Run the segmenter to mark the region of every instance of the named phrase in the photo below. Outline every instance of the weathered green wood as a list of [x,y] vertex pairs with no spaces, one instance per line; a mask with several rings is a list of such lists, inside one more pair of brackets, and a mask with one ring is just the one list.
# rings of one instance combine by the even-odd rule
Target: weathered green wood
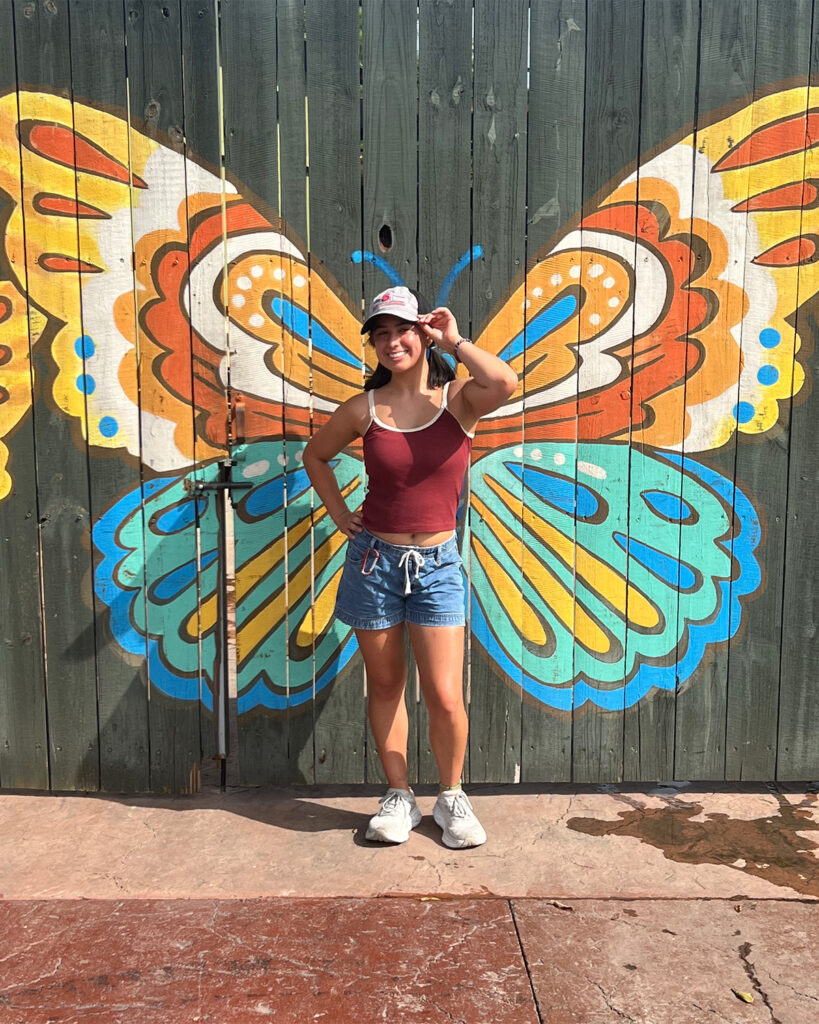
[[[641,161],[645,164],[647,154],[656,140],[672,137],[680,125],[693,125],[696,109],[696,56],[698,45],[699,3],[686,2],[682,4],[649,4],[645,9],[643,32],[640,132]],[[635,706],[627,709],[624,718],[624,778],[628,780],[654,781],[673,777],[674,762],[675,691],[655,689]],[[630,511],[629,532],[639,527],[648,511],[640,496],[644,486],[639,478],[639,462],[632,469],[629,504]],[[694,152],[680,152],[674,167],[675,181],[682,199],[688,198],[693,188]],[[685,391],[679,388],[670,414],[682,433],[685,418]],[[666,492],[681,496],[682,482],[679,473],[670,467],[663,485]],[[651,298],[643,293],[647,283],[637,278],[636,316],[640,316],[640,304]],[[691,225],[689,216],[678,232],[684,243],[690,243]],[[640,169],[636,193],[642,198],[641,182],[643,175],[650,176],[655,172]],[[678,556],[681,541],[679,530],[674,556]]]
[[[91,581],[89,489],[87,455],[81,423],[69,421],[56,407],[52,392],[54,377],[47,349],[57,324],[45,331],[33,349],[33,370],[40,387],[34,417],[44,613],[51,788],[59,790],[96,790],[99,786],[99,745]],[[70,99],[70,64],[67,2],[15,9],[15,34],[19,83],[53,88],[60,95]],[[72,311],[70,328],[80,331],[80,279],[76,272],[63,273],[56,287],[60,308],[50,312],[58,317]],[[37,161],[21,147],[23,183],[36,181]],[[26,268],[29,275],[35,273],[40,252],[27,234]],[[65,255],[77,259],[76,238]]]
[[[277,224],[279,196],[276,77],[276,4],[257,4],[249,8],[247,4],[232,0],[221,8],[221,53],[224,105],[225,160],[227,172],[240,191],[252,190],[268,205],[264,212]],[[286,783],[289,775],[287,716],[278,712],[272,714],[258,708],[239,716],[239,777],[243,784]],[[254,668],[263,668],[278,685],[286,685],[286,651],[266,645],[254,657]],[[245,653],[243,639],[246,611],[242,601],[241,565],[244,560],[244,548],[237,536],[237,613],[238,655],[241,687]],[[284,560],[278,562],[268,577],[268,585],[275,590],[285,587]],[[270,517],[271,540],[284,534],[284,512]],[[241,354],[232,355],[231,368],[241,360]],[[282,436],[278,431],[274,443]],[[249,66],[256,70],[248,75]]]
[[[309,184],[310,277],[321,279],[358,317],[362,302],[362,267],[352,261],[352,253],[362,247],[360,86],[359,81],[360,58],[359,7],[357,0],[348,0],[328,5],[311,0],[306,5]],[[318,699],[315,708],[315,776],[317,782],[359,782],[365,779],[366,743],[363,663],[359,654]]]
[[[606,69],[602,75],[586,74],[585,101],[583,183],[584,201],[588,201],[616,175],[635,162],[638,156],[640,100],[640,65],[632,55],[642,37],[642,6],[622,0],[612,0],[610,4],[590,6],[587,13],[587,69]],[[575,707],[573,737],[573,779],[579,782],[620,780],[623,770],[624,715],[622,709],[602,710],[588,702],[583,706]],[[617,479],[610,473],[607,479],[608,497],[613,506],[608,528],[628,535],[628,478]],[[578,545],[591,552],[595,549],[594,528],[578,520],[576,533]],[[596,462],[596,444],[583,442],[577,447],[578,479],[582,483],[580,463]],[[613,620],[612,632],[621,649],[625,648],[626,624],[621,618]],[[602,582],[592,571],[583,584],[591,590],[601,589]],[[625,679],[625,660],[622,652],[618,660]],[[577,589],[579,602],[581,582],[578,578]],[[587,385],[581,380],[581,390]]]
[[[715,111],[728,102],[751,96],[753,90],[756,29],[756,1],[733,5],[706,0],[702,6],[700,65],[698,85],[698,137],[704,132]],[[690,681],[678,690],[676,713],[675,777],[686,779],[718,779],[724,777],[727,708],[728,653],[726,644],[717,649],[711,648]],[[715,460],[704,458],[731,480],[735,479],[736,436],[723,448]],[[742,265],[745,259],[746,237],[742,218],[738,217],[729,243],[732,259]],[[738,318],[737,308],[729,303],[718,313],[726,331]],[[684,533],[681,555],[682,560],[696,559],[696,552],[687,552]],[[707,210],[698,209],[695,202],[694,217],[707,216]],[[690,402],[694,396],[695,381],[688,392]],[[687,497],[683,486],[683,501]]]
[[[364,0],[362,8],[363,62],[363,248],[382,256],[402,281],[413,289],[418,285],[418,213],[417,38],[418,27],[416,5]],[[414,666],[409,664],[406,699],[409,722],[408,774],[411,780],[418,777],[418,720],[419,708],[414,685]],[[367,301],[392,282],[370,263],[364,263],[364,294]],[[371,735],[368,729],[367,780],[384,781]]]
[[[530,73],[527,161],[527,274],[546,254],[549,240],[579,211],[582,200],[583,87],[585,76],[586,31],[585,4],[579,0],[534,0],[531,6]],[[522,741],[521,780],[525,782],[542,780],[569,781],[571,777],[572,722],[570,713],[549,710],[525,699],[522,709]],[[552,671],[546,682],[554,686],[565,684],[573,666],[560,665],[552,658]]]
[[[179,208],[185,209],[186,175],[182,159],[184,155],[184,121],[180,8],[157,0],[126,0],[127,45],[129,78],[130,120],[132,127],[148,135],[159,132],[162,144],[181,158],[167,165],[161,179],[157,180],[151,205],[134,199],[132,215],[136,244],[147,231],[165,231],[168,242],[179,243]],[[176,700],[166,695],[151,681],[149,712],[151,789],[156,790],[185,791],[196,787],[201,756],[201,734],[199,710],[197,702]],[[145,531],[146,589],[175,568],[196,559],[196,534],[194,525],[174,535],[172,544],[155,535],[146,521]],[[147,292],[142,288],[136,293],[140,322],[140,394],[143,410],[163,394],[164,385],[154,377],[154,369],[143,351],[148,348],[142,318]],[[141,447],[145,480],[151,477],[150,465],[163,465],[164,442],[143,419]],[[159,606],[148,602],[147,621],[149,636],[162,637],[167,630],[180,628],[178,622],[168,621]],[[188,645],[184,665],[177,666],[189,677],[196,680],[199,671],[198,656],[194,645]],[[180,427],[189,438],[193,436],[193,409]],[[187,229],[182,227],[181,246],[187,247]],[[137,273],[145,271],[141,261]]]
[[[299,240],[300,250],[307,256],[308,223],[307,218],[307,152],[305,36],[305,10],[303,0],[277,0],[277,70],[278,92],[280,187],[280,214],[291,235]],[[315,778],[314,723],[315,701],[300,706],[294,701],[288,709],[289,769],[291,782],[312,782]],[[306,286],[297,287],[293,276],[300,276],[295,267],[283,284],[284,299],[298,305]],[[289,586],[298,586],[299,566],[288,565]],[[290,616],[287,635],[299,626]],[[288,531],[299,522],[287,514]]]
[[[201,2],[181,4],[181,24],[184,150],[188,158],[203,164],[218,178],[221,173],[221,132],[219,94],[218,24],[215,4]],[[211,337],[212,311],[214,299],[210,282],[203,286],[199,277],[189,276],[185,291],[190,313],[191,329],[213,346],[219,339]],[[217,716],[203,699],[199,706],[203,782],[221,783],[222,763],[215,756],[219,751]],[[203,553],[217,549],[219,544],[217,517],[205,516],[199,522],[199,552]],[[212,408],[214,399],[195,371],[193,385],[194,416],[198,417],[204,406]],[[207,653],[209,647],[203,646],[200,651],[199,673],[203,692],[207,689],[206,679],[213,679],[217,669]],[[188,217],[198,213],[197,185],[188,175]],[[214,458],[212,453],[204,451],[202,441],[194,441],[194,455],[197,464]],[[198,598],[201,633],[206,600],[200,587]],[[225,393],[218,416],[224,424],[228,418],[228,401]],[[209,208],[220,207],[223,193],[221,187],[209,203]],[[228,763],[232,768],[235,753],[228,738]],[[222,495],[213,495],[207,499],[213,508],[222,500]],[[235,716],[235,700],[229,701],[230,717]],[[225,781],[236,782],[235,778],[226,770]],[[229,738],[233,721],[226,726]]]
[[[95,595],[95,630],[98,688],[100,745],[100,788],[105,791],[146,791],[149,787],[149,759],[147,669],[145,657],[124,656],[111,631],[110,613],[105,604]],[[108,136],[96,140],[101,146],[127,152],[125,28],[122,3],[73,0],[70,7],[71,76],[74,101],[102,103],[122,112],[122,119],[110,124]],[[122,450],[112,459],[108,453],[99,456],[92,446],[89,451],[90,507],[96,552],[102,543],[100,517],[118,498],[141,486],[139,460]],[[95,263],[93,250],[80,233],[79,256],[84,262]],[[133,245],[130,229],[118,240],[123,258],[127,260]],[[136,351],[125,362],[126,372],[136,372]],[[94,337],[97,348],[109,344],[109,338]],[[82,335],[89,335],[84,307]],[[95,576],[99,568],[100,555],[96,554]],[[78,174],[79,187],[85,182]]]
[[[466,0],[425,0],[419,6],[419,57],[418,266],[419,292],[434,304],[456,260],[469,250],[471,243],[471,115],[472,75],[471,4]],[[418,708],[418,782],[438,781],[438,769],[431,751],[428,734],[429,718],[424,702]],[[468,266],[455,279],[446,298],[465,334],[469,332],[469,306],[470,270]]]
[[[819,661],[816,624],[819,619],[819,549],[816,542],[816,493],[819,486],[819,438],[816,428],[816,382],[819,377],[819,350],[803,343],[797,361],[805,368],[806,382],[793,404],[790,431],[789,469],[785,527],[781,662],[777,731],[776,779],[800,781],[816,779],[819,774],[819,704],[817,700],[816,666]],[[801,336],[815,336],[819,327],[814,304],[800,288],[800,305],[793,325]],[[811,41],[810,76],[815,83],[819,72],[819,38],[816,33],[819,4],[813,3],[814,34]],[[815,102],[815,85],[810,94],[811,108]]]
[[[473,264],[473,327],[476,337],[515,279],[521,277],[525,261],[526,89],[528,3],[515,1],[502,6],[482,1],[475,4],[474,23],[473,208],[473,241],[483,247],[483,256]],[[473,634],[471,639],[469,777],[473,781],[517,781],[520,773],[521,751],[521,677],[502,681],[489,665]],[[511,545],[493,537],[493,530],[478,511],[473,498],[470,513],[470,531],[475,541],[491,551],[494,543],[504,545],[516,564],[522,564],[520,505],[512,510],[513,518],[508,524]],[[522,598],[519,592],[498,595],[519,623],[522,616]],[[519,635],[510,633],[507,639],[511,658],[520,664],[521,650]],[[473,459],[471,478],[473,491],[480,473],[480,462]],[[473,601],[482,598],[473,576]],[[473,541],[472,567],[476,557]],[[520,329],[524,321],[520,310]]]
[[[743,601],[742,630],[729,642],[725,778],[743,780],[766,780],[775,777],[782,629],[782,612],[789,471],[790,432],[786,422],[780,435],[760,441],[741,434],[736,451],[736,483],[763,514],[767,533],[759,550],[763,560],[765,585],[752,601]],[[758,0],[756,33],[755,82],[783,81],[790,78],[792,86],[804,85],[804,107],[808,108],[812,5],[811,0],[795,0],[785,6],[772,0]],[[798,305],[798,270],[793,270],[790,282],[782,280],[779,286],[792,292],[793,309]],[[797,339],[791,331],[780,343],[793,352]],[[743,332],[743,347],[758,344],[757,336],[751,329],[747,338]],[[764,84],[755,88],[755,99],[769,90]],[[737,401],[744,401],[749,397],[740,386]]]
[[[4,582],[0,590],[0,785],[6,788],[46,789],[48,785],[48,748],[40,591],[40,563],[33,418],[30,410],[3,443],[9,451],[6,469],[12,477],[11,491],[0,503],[0,563],[3,567]],[[0,89],[14,91],[16,87],[13,9],[7,4],[0,9]],[[0,287],[3,296],[18,305],[15,332],[21,333],[23,346],[28,347],[27,304],[22,293],[25,289],[25,270],[22,266],[17,284],[4,281]],[[31,384],[23,379],[21,400],[31,402]],[[18,168],[16,195],[10,199],[19,199],[21,187]],[[13,390],[6,379],[5,384],[11,395]]]

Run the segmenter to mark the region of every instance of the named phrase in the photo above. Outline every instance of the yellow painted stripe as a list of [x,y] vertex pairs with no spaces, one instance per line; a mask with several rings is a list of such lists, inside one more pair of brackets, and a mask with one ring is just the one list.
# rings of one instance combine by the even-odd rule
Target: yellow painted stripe
[[525,600],[520,600],[520,608],[516,607],[517,603],[506,600],[506,594],[519,594],[519,587],[510,577],[479,540],[473,537],[473,548],[513,624],[524,638],[533,644],[542,645],[546,643],[547,637],[539,619]]
[[[237,648],[240,652],[244,650],[254,650],[268,634],[273,632],[284,618],[289,596],[289,603],[293,605],[310,590],[312,579],[312,566],[308,560],[288,581],[287,595],[283,586],[278,589],[272,601],[256,610],[241,626],[237,634]],[[346,541],[346,537],[340,531],[336,531],[317,549],[315,561],[317,570],[330,560]],[[320,558],[320,549],[325,549]]]
[[[608,653],[611,645],[609,636],[593,617],[580,605],[576,603],[573,593],[543,564],[533,558],[525,561],[521,568],[526,579],[541,596],[569,632],[586,648],[597,653]],[[508,549],[509,540],[521,544],[485,504],[473,494],[472,503],[481,516],[487,521],[495,534]],[[493,488],[500,486],[489,480]]]
[[317,595],[313,608],[309,610],[298,627],[296,639],[299,646],[306,649],[312,645],[315,636],[319,636],[327,628],[333,613],[337,590],[343,570],[343,565],[334,575],[322,591]]
[[[594,590],[601,594],[625,620],[627,608],[629,621],[642,628],[653,629],[660,623],[660,615],[656,606],[605,562],[561,532],[551,524],[524,505],[523,516],[525,525],[563,560],[568,567],[575,569],[578,576]],[[510,510],[515,499],[511,493],[491,478],[486,478],[490,487]]]

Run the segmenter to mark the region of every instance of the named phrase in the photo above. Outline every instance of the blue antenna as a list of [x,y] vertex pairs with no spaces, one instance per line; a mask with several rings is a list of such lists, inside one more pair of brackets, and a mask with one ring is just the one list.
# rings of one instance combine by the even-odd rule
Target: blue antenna
[[372,252],[367,250],[356,250],[351,255],[351,259],[355,263],[369,262],[383,272],[391,284],[397,286],[404,285],[404,281],[398,273],[383,258]]
[[450,291],[455,281],[462,271],[469,265],[471,261],[480,258],[483,254],[483,248],[479,245],[475,245],[457,260],[443,282],[435,303],[436,307],[446,305]]

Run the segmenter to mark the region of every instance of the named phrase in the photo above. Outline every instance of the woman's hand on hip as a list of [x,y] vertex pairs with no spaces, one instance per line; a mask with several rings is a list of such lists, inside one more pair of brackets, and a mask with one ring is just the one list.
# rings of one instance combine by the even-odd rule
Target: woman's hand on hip
[[348,510],[342,513],[337,517],[333,515],[333,521],[337,527],[347,538],[351,540],[363,530],[361,511],[359,509],[352,512]]

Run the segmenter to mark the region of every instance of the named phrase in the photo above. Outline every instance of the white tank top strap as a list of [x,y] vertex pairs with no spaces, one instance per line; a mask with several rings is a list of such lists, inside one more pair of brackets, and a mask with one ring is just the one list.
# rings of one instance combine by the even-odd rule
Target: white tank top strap
[[367,391],[369,415],[369,420],[367,426],[367,430],[376,419],[374,403],[374,392],[372,389]]
[[443,392],[441,408],[442,410],[447,409],[448,392],[450,381],[446,381],[443,386]]

